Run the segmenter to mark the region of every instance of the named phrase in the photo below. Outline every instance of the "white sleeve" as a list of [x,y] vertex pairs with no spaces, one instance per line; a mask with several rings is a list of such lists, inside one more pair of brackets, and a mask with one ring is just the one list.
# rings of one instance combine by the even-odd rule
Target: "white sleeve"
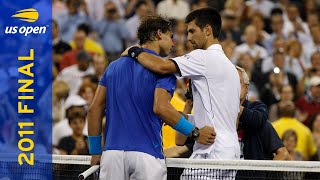
[[199,50],[195,50],[185,55],[170,59],[175,63],[175,64],[178,70],[180,77],[185,78],[185,77],[193,79],[191,78],[199,76],[204,76],[206,72],[206,60],[203,56],[202,52]]

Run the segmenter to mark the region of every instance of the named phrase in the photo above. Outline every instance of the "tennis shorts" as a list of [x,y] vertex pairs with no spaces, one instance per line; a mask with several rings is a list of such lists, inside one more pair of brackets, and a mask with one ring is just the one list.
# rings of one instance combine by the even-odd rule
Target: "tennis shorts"
[[167,180],[167,170],[164,159],[160,159],[150,155],[142,152],[130,151],[108,150],[103,152],[100,163],[100,175],[99,179],[102,180]]

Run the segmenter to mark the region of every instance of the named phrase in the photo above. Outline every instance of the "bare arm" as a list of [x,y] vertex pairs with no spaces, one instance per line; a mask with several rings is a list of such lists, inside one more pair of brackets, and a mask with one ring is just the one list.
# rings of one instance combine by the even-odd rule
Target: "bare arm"
[[[178,111],[174,109],[170,102],[171,97],[170,93],[167,92],[167,90],[160,88],[156,88],[154,96],[154,112],[167,124],[172,127],[173,127],[179,122],[181,115]],[[207,126],[205,126],[200,129],[199,130],[199,137],[195,140],[199,143],[208,145],[213,143],[215,138],[215,133],[214,128]]]
[[170,93],[167,92],[167,90],[160,88],[156,88],[154,96],[154,105],[153,109],[155,113],[156,114],[167,124],[172,127],[177,124],[181,116],[179,112],[176,110],[174,108],[170,103],[171,97]]
[[91,105],[89,109],[88,118],[88,135],[90,136],[94,136],[101,135],[102,129],[102,121],[103,113],[105,109],[106,93],[106,87],[99,85],[97,89],[93,100]]
[[180,157],[184,154],[188,152],[189,150],[187,146],[175,146],[173,147],[172,147],[164,149],[164,154],[166,158],[176,158]]
[[277,149],[275,154],[276,154],[274,158],[272,159],[275,160],[290,160],[290,157],[288,152],[286,148],[284,147]]
[[[102,129],[102,121],[103,113],[105,109],[106,95],[106,87],[99,85],[96,91],[91,105],[89,109],[88,118],[88,135],[91,136],[96,136],[101,135]],[[91,161],[91,165],[95,165],[100,163],[101,155],[92,155]]]
[[160,57],[150,54],[146,52],[142,52],[137,58],[138,62],[144,66],[146,68],[156,73],[161,74],[168,74],[177,73],[178,71],[173,61],[168,59],[165,60]]

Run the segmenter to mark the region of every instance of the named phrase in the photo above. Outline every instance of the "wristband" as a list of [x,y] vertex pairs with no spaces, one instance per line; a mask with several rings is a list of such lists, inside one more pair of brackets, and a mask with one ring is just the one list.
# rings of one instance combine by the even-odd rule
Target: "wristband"
[[194,128],[194,125],[189,122],[189,121],[184,118],[184,116],[181,116],[181,117],[178,122],[173,128],[174,129],[186,136],[187,136],[191,133]]
[[101,147],[102,136],[100,135],[98,136],[88,136],[89,148],[89,153],[92,155],[102,154],[102,145]]
[[145,51],[141,48],[136,46],[131,47],[128,51],[128,55],[133,58],[136,59],[139,55],[141,53]]

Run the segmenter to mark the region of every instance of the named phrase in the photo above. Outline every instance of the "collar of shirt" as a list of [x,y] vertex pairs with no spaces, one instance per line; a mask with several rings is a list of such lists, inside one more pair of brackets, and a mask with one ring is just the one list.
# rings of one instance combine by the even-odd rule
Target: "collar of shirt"
[[149,49],[143,48],[143,50],[149,53],[160,57],[160,55],[155,52],[154,51]]
[[206,49],[208,50],[218,50],[223,51],[222,46],[219,44],[213,44]]
[[285,121],[289,122],[293,121],[297,121],[297,119],[288,117],[283,117],[278,120],[280,122],[281,121]]

